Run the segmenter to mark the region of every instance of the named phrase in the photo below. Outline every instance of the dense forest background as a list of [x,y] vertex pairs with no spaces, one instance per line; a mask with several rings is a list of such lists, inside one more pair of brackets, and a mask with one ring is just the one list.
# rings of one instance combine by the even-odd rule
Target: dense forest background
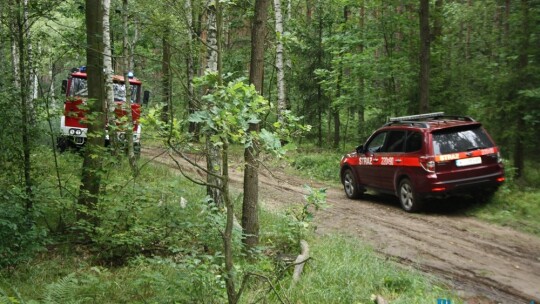
[[[281,4],[282,33],[275,30],[275,15],[270,5],[264,33],[264,84],[261,93],[272,102],[277,101],[276,45],[283,43],[286,106],[314,127],[307,138],[320,146],[350,149],[390,116],[420,113],[420,59],[421,39],[419,23],[419,1],[288,1]],[[438,0],[429,2],[429,104],[428,111],[444,111],[448,114],[468,115],[483,122],[501,147],[505,157],[515,159],[515,167],[523,170],[523,159],[532,159],[538,155],[538,135],[534,133],[539,120],[539,4],[537,0],[521,1],[448,1]],[[46,121],[58,117],[63,100],[59,92],[60,83],[72,68],[85,65],[85,44],[84,1],[5,1],[1,5],[2,21],[0,30],[3,71],[0,76],[3,114],[2,125],[3,160],[18,154],[23,140],[20,133],[23,127],[33,128],[31,142],[47,133]],[[151,90],[153,105],[166,104],[170,94],[176,116],[185,117],[202,92],[190,92],[192,77],[202,75],[206,67],[207,4],[200,1],[171,1],[138,1],[130,4],[129,21],[129,44],[133,51],[132,63],[135,74],[145,81],[145,88]],[[251,19],[254,15],[254,3],[242,1],[222,3],[222,72],[235,78],[248,76],[250,57]],[[113,1],[110,17],[114,67],[116,73],[120,73],[123,28],[120,2]],[[21,104],[16,100],[21,93],[28,99],[28,123],[21,125]]]
[[[205,290],[187,290],[191,300],[206,297],[220,299],[235,303],[241,294],[234,278],[233,257],[238,258],[239,240],[234,240],[233,209],[235,203],[228,194],[227,170],[227,155],[229,145],[245,148],[245,176],[242,224],[248,257],[259,243],[257,188],[249,188],[256,179],[257,155],[266,147],[280,155],[281,144],[291,142],[313,147],[308,153],[350,151],[390,117],[444,110],[445,114],[470,116],[483,123],[502,151],[509,181],[532,187],[538,178],[528,178],[527,172],[538,165],[540,152],[538,129],[540,117],[540,0],[369,0],[206,1],[194,0],[134,1],[106,0],[0,0],[0,111],[0,250],[0,266],[11,269],[52,243],[87,246],[104,263],[118,265],[137,255],[182,255],[211,266],[193,273],[186,263],[186,273],[209,284]],[[124,75],[131,70],[151,93],[151,104],[143,111],[145,126],[142,142],[164,143],[179,156],[185,156],[178,146],[192,150],[206,138],[208,167],[197,167],[216,180],[201,181],[217,206],[202,205],[189,212],[176,206],[164,211],[161,206],[184,199],[195,200],[205,196],[184,184],[161,184],[150,175],[160,173],[133,158],[133,151],[128,151],[128,159],[97,149],[99,140],[81,154],[58,154],[55,148],[65,98],[60,91],[72,68],[86,65],[98,72],[89,60],[101,60],[109,57],[114,74]],[[311,215],[305,207],[289,230],[274,232],[283,248],[305,236],[295,230]],[[319,208],[322,194],[314,190],[306,206]],[[215,282],[205,275],[223,273]],[[225,226],[217,233],[208,226]],[[179,261],[167,265],[177,270]],[[110,4],[110,9],[103,9],[102,3]],[[224,193],[223,203],[216,192]],[[119,174],[124,167],[133,170]],[[214,113],[209,105],[221,109]]]

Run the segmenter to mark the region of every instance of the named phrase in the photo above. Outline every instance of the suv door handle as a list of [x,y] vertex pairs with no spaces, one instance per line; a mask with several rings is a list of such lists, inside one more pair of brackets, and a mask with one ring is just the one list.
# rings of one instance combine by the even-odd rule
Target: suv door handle
[[396,159],[395,162],[400,163],[403,161],[400,159]]
[[376,157],[372,158],[372,162],[378,162],[379,160],[379,158],[374,158]]

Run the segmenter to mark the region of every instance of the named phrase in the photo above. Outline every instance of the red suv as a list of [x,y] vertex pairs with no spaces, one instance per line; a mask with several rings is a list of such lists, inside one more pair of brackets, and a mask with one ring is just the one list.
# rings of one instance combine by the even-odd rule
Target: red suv
[[358,198],[368,189],[392,194],[397,196],[403,209],[409,212],[420,211],[424,198],[445,196],[466,193],[489,196],[495,192],[500,184],[505,180],[504,169],[498,148],[480,123],[469,117],[448,116],[441,112],[392,118],[369,137],[365,144],[356,148],[356,152],[349,153],[342,158],[340,175],[346,195],[351,199]]

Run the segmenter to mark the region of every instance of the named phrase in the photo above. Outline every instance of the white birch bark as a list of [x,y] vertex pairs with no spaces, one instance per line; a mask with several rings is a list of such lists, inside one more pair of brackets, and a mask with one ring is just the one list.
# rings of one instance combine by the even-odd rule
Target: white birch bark
[[107,109],[107,115],[108,133],[110,142],[114,145],[116,137],[115,126],[115,115],[114,113],[115,107],[112,76],[113,78],[112,55],[110,32],[110,0],[102,0],[103,14],[103,37],[104,57],[105,93],[104,109]]
[[27,60],[28,72],[27,77],[29,93],[26,96],[27,100],[26,100],[28,112],[29,123],[33,125],[35,124],[36,117],[34,104],[33,101],[38,98],[38,80],[33,60],[33,49],[30,31],[30,25],[28,17],[28,0],[24,0],[23,5],[23,19],[24,37],[26,41],[27,47],[26,49],[27,53]]
[[13,37],[11,41],[12,41],[11,46],[11,57],[12,63],[13,83],[15,88],[20,88],[20,83],[19,78],[20,80],[19,62],[20,58],[17,45],[17,40],[16,36],[13,31],[12,33]]
[[[218,37],[217,24],[216,5],[214,1],[208,1],[208,14],[207,55],[207,65],[206,69],[207,73],[219,73],[218,66]],[[206,144],[207,152],[207,170],[212,173],[218,176],[221,176],[222,165],[221,156],[221,149],[213,144],[210,139],[211,135],[207,135]],[[207,187],[207,192],[217,205],[222,206],[224,201],[220,190],[214,187]],[[221,186],[221,180],[214,176],[208,173],[207,180],[208,184],[217,186]],[[209,104],[208,107],[213,106]]]
[[128,75],[131,68],[130,64],[131,62],[131,49],[129,43],[128,2],[128,0],[123,0],[122,12],[123,26],[123,71],[125,87],[125,102],[123,103],[123,107],[126,113],[127,119],[125,130],[125,137],[127,148],[129,162],[134,176],[138,175],[138,169],[134,150],[133,133],[133,122],[131,98],[131,87]]
[[208,21],[207,48],[207,65],[206,70],[210,72],[218,72],[218,54],[217,50],[218,46],[217,35],[217,26],[215,6],[213,1],[208,4]]
[[287,105],[286,104],[285,81],[284,65],[284,61],[283,56],[284,51],[282,39],[283,35],[283,19],[281,9],[281,5],[280,0],[274,0],[275,19],[276,35],[276,58],[277,80],[277,101],[278,121],[283,122],[283,113],[286,109]]

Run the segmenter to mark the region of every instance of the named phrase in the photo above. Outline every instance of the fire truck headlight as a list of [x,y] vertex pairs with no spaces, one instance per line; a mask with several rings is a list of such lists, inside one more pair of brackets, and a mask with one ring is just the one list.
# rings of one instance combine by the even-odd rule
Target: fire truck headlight
[[82,133],[83,132],[79,129],[78,128],[75,132],[76,135],[81,135]]
[[75,129],[69,129],[68,133],[69,131],[69,135],[75,135]]

